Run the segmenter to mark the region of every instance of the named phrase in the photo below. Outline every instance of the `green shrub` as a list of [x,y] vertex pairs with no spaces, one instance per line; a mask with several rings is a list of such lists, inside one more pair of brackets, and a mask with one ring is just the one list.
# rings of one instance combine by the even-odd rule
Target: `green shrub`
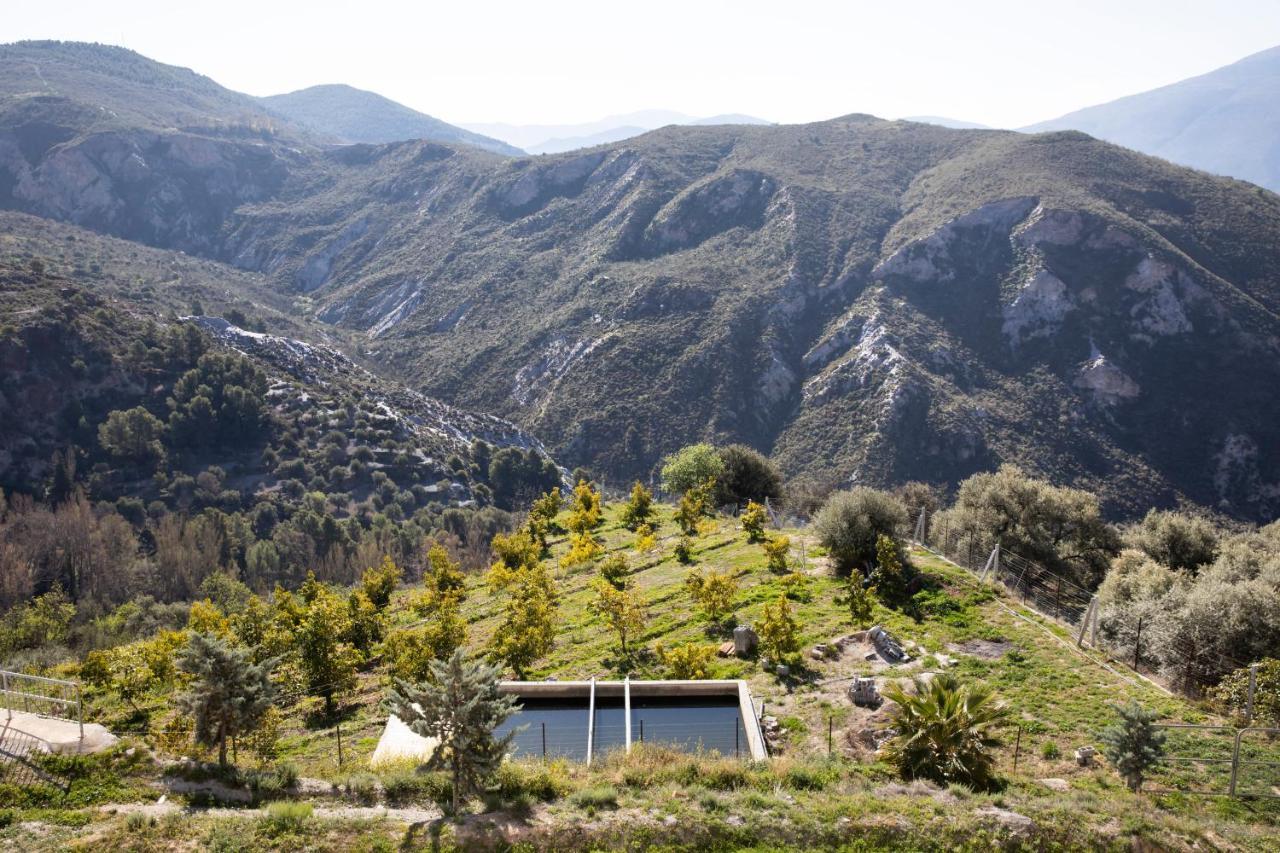
[[571,789],[566,762],[560,760],[551,762],[504,762],[496,773],[496,787],[503,800],[509,803],[523,794],[539,802],[550,802],[564,797]]
[[573,794],[570,800],[575,806],[586,811],[589,815],[600,809],[613,809],[618,807],[618,791],[612,785],[598,785],[578,790]]
[[313,807],[309,803],[290,801],[273,802],[265,808],[261,818],[264,829],[268,835],[274,836],[298,833],[304,828],[313,815]]

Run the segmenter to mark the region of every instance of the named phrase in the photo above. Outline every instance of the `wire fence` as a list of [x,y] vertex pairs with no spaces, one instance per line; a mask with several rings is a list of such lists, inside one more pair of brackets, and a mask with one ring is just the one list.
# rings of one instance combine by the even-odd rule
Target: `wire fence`
[[[932,525],[922,516],[909,538],[982,579],[1001,586],[1025,607],[1070,629],[1078,647],[1090,646],[1149,681],[1158,677],[1184,693],[1196,693],[1198,686],[1217,676],[1251,666],[1219,649],[1181,637],[1159,636],[1158,647],[1141,617],[1131,631],[1112,632],[1110,636],[1098,636],[1099,608],[1094,592],[1066,574],[1000,546],[997,538],[981,531]],[[1252,705],[1246,711],[1245,728],[1226,725],[1159,724],[1166,737],[1164,756],[1143,789],[1151,792],[1259,797],[1280,797],[1280,729],[1250,727]]]

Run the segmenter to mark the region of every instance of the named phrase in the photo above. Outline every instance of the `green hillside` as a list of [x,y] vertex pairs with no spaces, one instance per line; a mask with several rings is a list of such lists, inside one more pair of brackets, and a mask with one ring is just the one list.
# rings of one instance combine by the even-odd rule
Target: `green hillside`
[[[0,837],[40,850],[70,843],[162,845],[183,838],[244,849],[361,849],[436,839],[445,848],[516,844],[528,849],[616,849],[655,845],[665,849],[1128,849],[1134,844],[1176,849],[1197,844],[1265,851],[1280,827],[1280,812],[1264,801],[1243,802],[1174,794],[1133,796],[1104,761],[1092,770],[1075,766],[1070,753],[1092,743],[1111,717],[1110,704],[1136,698],[1171,722],[1214,722],[1208,709],[1169,696],[1088,650],[1077,650],[1069,633],[923,550],[909,557],[941,595],[930,599],[917,620],[878,604],[871,621],[887,626],[917,656],[915,661],[887,669],[852,657],[805,661],[788,680],[763,672],[757,660],[713,659],[710,677],[745,678],[782,730],[767,767],[641,748],[629,757],[609,756],[589,769],[564,763],[516,762],[501,773],[502,788],[460,826],[438,820],[436,777],[398,768],[371,775],[364,767],[383,726],[388,660],[375,655],[362,667],[355,689],[340,696],[337,715],[326,718],[319,701],[286,687],[276,758],[264,763],[304,777],[303,787],[260,796],[310,801],[315,812],[295,823],[252,808],[185,813],[163,805],[128,806],[115,803],[151,802],[176,780],[208,778],[180,766],[163,770],[166,755],[192,755],[165,690],[126,704],[110,689],[92,694],[90,714],[127,737],[120,749],[145,743],[158,750],[159,765],[127,759],[124,752],[74,765],[70,796],[24,794]],[[655,548],[638,554],[613,505],[597,533],[608,554],[628,553],[631,582],[648,605],[648,621],[638,640],[632,677],[661,677],[667,673],[653,652],[660,645],[719,643],[727,635],[697,615],[683,581],[689,570],[729,572],[738,580],[731,622],[759,622],[764,603],[789,595],[805,648],[853,632],[848,612],[838,601],[842,588],[807,529],[790,530],[792,575],[768,570],[760,545],[750,544],[733,518],[715,518],[696,539],[690,567],[671,556],[677,534],[668,507],[659,507]],[[851,674],[874,672],[892,678],[939,668],[991,686],[1011,710],[996,757],[1002,788],[994,794],[902,784],[874,752],[875,733],[886,727],[886,716],[857,708],[845,696]],[[568,543],[553,537],[548,562],[559,596],[555,649],[529,675],[561,678],[618,677],[623,673],[617,643],[595,607],[594,565],[560,568]],[[480,649],[494,629],[497,603],[478,576],[467,579],[464,613],[469,647]],[[388,638],[421,621],[412,608],[423,588],[411,586],[396,594],[387,613]],[[1193,788],[1206,780],[1178,773],[1149,783]],[[104,762],[120,775],[110,787],[93,787]],[[335,725],[341,728],[343,764],[338,767]],[[242,743],[241,766],[256,762]]]

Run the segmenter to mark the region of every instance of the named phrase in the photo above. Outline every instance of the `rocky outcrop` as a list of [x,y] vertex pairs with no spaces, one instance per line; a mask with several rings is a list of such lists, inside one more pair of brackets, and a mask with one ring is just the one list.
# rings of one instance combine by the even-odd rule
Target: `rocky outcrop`
[[1137,397],[1141,390],[1137,383],[1104,356],[1100,354],[1083,364],[1073,383],[1074,387],[1090,392],[1095,401],[1105,405],[1114,405],[1122,401]]
[[727,174],[715,176],[704,183],[693,186],[667,204],[654,218],[644,232],[640,252],[651,257],[696,246],[715,235],[736,227],[755,228],[762,224],[764,212],[777,189],[775,182],[761,173],[747,170],[736,170]]
[[1003,309],[1003,321],[1001,330],[1012,346],[1017,346],[1032,338],[1051,336],[1059,329],[1069,312],[1073,310],[1074,304],[1063,281],[1047,270],[1039,270],[1023,284],[1014,301]]
[[172,132],[134,130],[90,134],[47,148],[33,161],[24,156],[19,138],[11,131],[0,131],[0,205],[77,224],[101,232],[162,247],[215,255],[219,251],[221,226],[239,205],[271,198],[278,192],[298,156],[279,145]]

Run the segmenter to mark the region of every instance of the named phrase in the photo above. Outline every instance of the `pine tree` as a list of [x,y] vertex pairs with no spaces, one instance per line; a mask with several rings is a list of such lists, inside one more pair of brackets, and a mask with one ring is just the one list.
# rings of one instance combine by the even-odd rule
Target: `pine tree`
[[457,816],[464,798],[482,790],[484,784],[497,770],[508,748],[514,732],[499,738],[494,736],[495,729],[508,719],[517,707],[516,698],[499,693],[498,670],[477,660],[470,660],[459,648],[444,662],[436,662],[431,667],[431,678],[424,684],[415,686],[397,678],[387,700],[391,711],[419,736],[438,739],[439,744],[427,763],[430,769],[448,769],[452,780],[452,813]]
[[271,705],[275,692],[268,675],[273,661],[254,664],[248,649],[232,647],[226,641],[207,634],[195,633],[179,657],[179,666],[194,678],[190,690],[179,697],[178,704],[194,720],[196,740],[205,745],[218,747],[219,763],[225,765],[228,738],[253,730]]
[[1156,729],[1153,725],[1159,716],[1156,712],[1147,710],[1132,700],[1124,706],[1113,706],[1121,719],[1101,733],[1100,738],[1104,745],[1104,754],[1124,779],[1131,790],[1138,791],[1149,769],[1158,764],[1163,756],[1166,737],[1164,732]]

